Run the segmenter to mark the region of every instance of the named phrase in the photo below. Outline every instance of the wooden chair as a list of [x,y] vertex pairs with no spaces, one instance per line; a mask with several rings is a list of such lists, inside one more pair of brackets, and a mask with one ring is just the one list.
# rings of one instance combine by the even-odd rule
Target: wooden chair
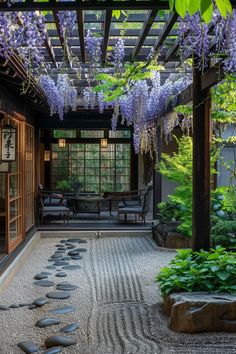
[[144,194],[143,203],[142,205],[137,205],[121,207],[118,210],[118,219],[120,222],[120,215],[123,214],[124,214],[125,220],[126,223],[127,221],[127,216],[128,214],[133,215],[138,215],[142,222],[146,223],[145,217],[148,212],[150,206],[152,187],[152,183],[150,182],[147,186]]
[[44,203],[44,199],[42,195],[40,195],[40,224],[43,224],[46,217],[56,218],[57,219],[62,218],[65,223],[66,220],[68,224],[69,222],[69,215],[70,209],[62,205],[45,205]]

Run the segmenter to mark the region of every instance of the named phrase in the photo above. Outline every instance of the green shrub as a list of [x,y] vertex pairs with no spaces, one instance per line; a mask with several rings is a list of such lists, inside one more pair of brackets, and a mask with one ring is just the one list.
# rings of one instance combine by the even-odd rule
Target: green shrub
[[236,221],[222,220],[218,220],[211,230],[211,238],[214,246],[219,245],[220,245],[226,248],[227,249],[235,249],[236,251]]
[[225,248],[217,246],[216,249],[212,249],[208,252],[202,250],[198,252],[194,252],[190,249],[184,250],[178,250],[178,253],[175,258],[171,261],[169,266],[161,269],[155,280],[159,283],[162,295],[165,296],[172,293],[185,291],[190,292],[199,291],[236,293],[236,253],[232,252],[227,252]]

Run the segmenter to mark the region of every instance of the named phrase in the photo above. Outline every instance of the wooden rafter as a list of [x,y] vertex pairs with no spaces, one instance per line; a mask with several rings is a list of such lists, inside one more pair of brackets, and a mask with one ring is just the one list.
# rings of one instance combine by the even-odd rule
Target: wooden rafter
[[148,14],[144,23],[140,34],[135,47],[132,54],[132,61],[135,61],[145,41],[147,34],[148,36],[149,31],[151,28],[157,14],[158,10],[159,9],[152,9]]
[[141,0],[137,1],[131,0],[126,0],[122,1],[118,0],[107,0],[101,1],[97,0],[89,1],[79,0],[73,1],[71,0],[63,2],[59,2],[56,0],[51,0],[47,2],[34,2],[34,0],[28,0],[25,2],[13,2],[9,8],[7,1],[0,3],[0,10],[5,11],[32,11],[36,10],[49,11],[57,10],[55,11],[72,10],[114,10],[112,9],[120,10],[133,9],[142,10],[157,9],[155,8],[164,9],[169,9],[169,0]]
[[84,32],[84,14],[82,10],[77,10],[77,17],[78,29],[80,45],[81,57],[83,63],[87,62],[86,61],[85,47]]
[[49,37],[47,32],[43,35],[45,35],[45,37],[44,41],[45,47],[52,62],[55,67],[56,68],[57,68],[57,64],[55,56],[55,53],[51,43],[50,37]]
[[56,27],[59,39],[60,40],[63,52],[63,55],[65,59],[69,65],[71,68],[72,66],[72,64],[70,60],[70,56],[69,49],[66,42],[65,41],[62,34],[61,33],[60,26],[59,22],[58,11],[54,10],[53,13],[54,20]]
[[157,53],[159,49],[162,45],[166,38],[170,32],[175,23],[178,18],[178,14],[175,12],[170,15],[168,20],[166,22],[161,32],[161,33],[157,39],[157,40],[154,46],[154,52]]
[[106,13],[104,25],[104,32],[103,39],[102,50],[101,57],[102,63],[105,63],[106,59],[107,49],[109,38],[110,29],[111,25],[112,15],[112,10],[107,10]]

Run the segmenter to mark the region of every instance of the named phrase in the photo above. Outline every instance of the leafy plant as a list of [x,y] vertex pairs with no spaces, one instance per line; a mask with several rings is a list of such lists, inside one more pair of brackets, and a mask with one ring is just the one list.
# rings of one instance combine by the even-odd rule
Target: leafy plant
[[211,238],[214,245],[220,245],[226,248],[227,249],[232,249],[236,250],[236,221],[222,220],[218,220],[216,224],[212,227],[211,232]]
[[156,277],[156,280],[159,284],[162,295],[165,296],[175,292],[188,291],[186,292],[203,291],[236,293],[236,253],[232,252],[227,252],[225,248],[217,246],[216,249],[212,249],[208,252],[202,250],[198,252],[194,252],[190,249],[184,250],[178,250],[178,253],[174,259],[172,259],[168,267],[163,267]]

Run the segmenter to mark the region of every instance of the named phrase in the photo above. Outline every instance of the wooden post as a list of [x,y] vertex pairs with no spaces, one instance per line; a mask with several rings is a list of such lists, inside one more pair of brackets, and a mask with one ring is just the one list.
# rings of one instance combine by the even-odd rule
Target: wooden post
[[210,244],[210,99],[209,90],[201,91],[201,73],[196,67],[193,70],[193,215],[193,224],[192,228],[193,244],[193,250],[197,251],[201,249],[209,250]]
[[[157,206],[162,200],[162,176],[160,172],[158,172],[154,167],[153,172],[153,219],[157,219],[158,208]],[[162,148],[162,136],[161,127],[158,123],[157,130],[157,150],[156,159],[155,163],[160,162],[161,158]]]

